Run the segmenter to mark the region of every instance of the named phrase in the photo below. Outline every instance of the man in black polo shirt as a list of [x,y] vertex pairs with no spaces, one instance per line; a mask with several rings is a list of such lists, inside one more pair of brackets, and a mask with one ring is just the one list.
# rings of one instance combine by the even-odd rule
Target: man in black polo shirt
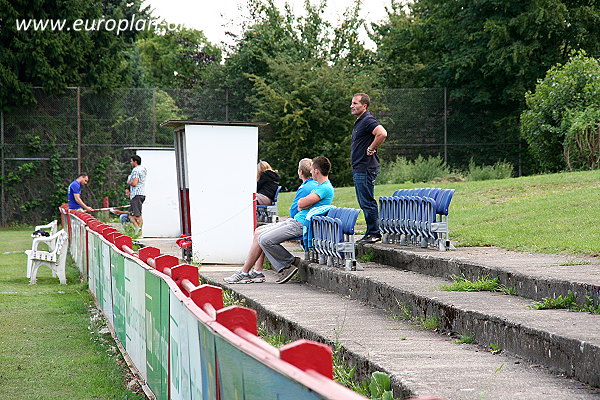
[[386,140],[387,132],[368,110],[370,103],[369,95],[362,93],[358,93],[353,96],[351,106],[351,113],[357,117],[352,134],[351,159],[354,183],[358,202],[365,216],[367,227],[364,237],[357,243],[375,243],[381,239],[378,220],[378,206],[374,196],[374,189],[375,181],[379,172],[380,162],[377,154],[377,148]]

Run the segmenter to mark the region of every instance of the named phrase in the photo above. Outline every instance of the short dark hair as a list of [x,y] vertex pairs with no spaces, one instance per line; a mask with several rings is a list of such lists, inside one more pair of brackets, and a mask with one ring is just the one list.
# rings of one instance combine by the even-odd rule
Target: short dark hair
[[136,162],[139,165],[141,165],[141,157],[138,155],[133,155],[132,157],[131,155],[131,160]]
[[321,171],[322,175],[327,176],[329,175],[331,169],[331,165],[330,161],[327,157],[321,156],[317,157],[312,160],[312,167],[313,169],[317,169]]
[[88,177],[88,174],[83,172],[81,172],[80,174],[79,172],[78,178],[81,177]]
[[360,97],[360,103],[364,105],[367,105],[367,109],[368,108],[371,102],[371,100],[369,96],[367,94],[363,93],[357,93],[355,94],[354,94],[353,98],[356,97]]

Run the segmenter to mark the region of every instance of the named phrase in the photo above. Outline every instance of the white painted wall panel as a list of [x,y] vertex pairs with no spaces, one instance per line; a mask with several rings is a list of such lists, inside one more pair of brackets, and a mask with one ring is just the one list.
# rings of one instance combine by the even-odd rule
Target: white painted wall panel
[[135,151],[142,158],[142,164],[147,168],[146,199],[143,205],[143,217],[144,221],[143,230],[144,237],[177,237],[181,235],[175,154],[175,150],[151,149],[140,150]]
[[250,247],[253,235],[254,221],[253,194],[256,189],[256,163],[258,155],[258,128],[253,126],[193,125],[186,125],[185,131],[187,170],[189,182],[190,211],[194,261],[204,263],[237,264],[243,263]]

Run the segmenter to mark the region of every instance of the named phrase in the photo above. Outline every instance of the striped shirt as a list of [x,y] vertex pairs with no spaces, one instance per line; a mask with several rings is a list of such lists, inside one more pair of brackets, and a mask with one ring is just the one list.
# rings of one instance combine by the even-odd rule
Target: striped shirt
[[133,179],[138,178],[138,184],[135,186],[130,186],[130,199],[133,199],[137,195],[141,195],[145,196],[145,182],[147,171],[145,167],[141,165],[137,165],[132,171],[127,180],[130,181]]

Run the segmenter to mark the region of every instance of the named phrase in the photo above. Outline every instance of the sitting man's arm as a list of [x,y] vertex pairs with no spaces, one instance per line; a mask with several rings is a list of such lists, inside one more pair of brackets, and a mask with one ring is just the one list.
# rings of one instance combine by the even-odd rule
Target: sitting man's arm
[[299,211],[310,208],[310,207],[322,199],[320,197],[317,193],[312,193],[302,198],[298,201],[298,209]]

